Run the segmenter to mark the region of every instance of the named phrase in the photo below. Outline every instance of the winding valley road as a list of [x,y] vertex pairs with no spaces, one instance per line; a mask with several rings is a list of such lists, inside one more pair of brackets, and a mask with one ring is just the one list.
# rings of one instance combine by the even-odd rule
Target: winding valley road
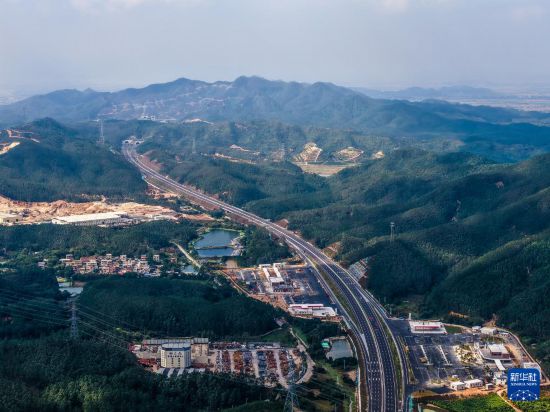
[[123,155],[139,169],[147,182],[160,189],[182,195],[192,202],[212,208],[222,209],[226,214],[239,220],[264,228],[275,236],[283,240],[305,260],[315,268],[319,279],[338,308],[354,338],[359,357],[360,380],[358,401],[359,409],[375,412],[393,412],[406,410],[404,398],[407,369],[404,365],[404,355],[392,333],[385,310],[373,296],[362,288],[353,276],[313,245],[296,234],[272,222],[179,183],[151,168],[136,151],[136,145],[127,141],[123,145]]

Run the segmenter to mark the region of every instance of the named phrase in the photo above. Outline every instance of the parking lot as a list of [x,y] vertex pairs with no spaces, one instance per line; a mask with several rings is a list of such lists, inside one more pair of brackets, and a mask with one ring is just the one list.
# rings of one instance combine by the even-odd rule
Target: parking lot
[[[274,386],[278,384],[284,387],[288,387],[289,373],[294,370],[294,379],[298,380],[305,372],[304,354],[295,348],[284,348],[275,343],[254,343],[248,344],[219,342],[211,344],[207,355],[201,358],[200,362],[195,360],[192,367],[188,369],[162,368],[155,368],[156,372],[167,377],[179,376],[185,373],[210,371],[209,372],[247,375],[258,380],[262,384],[269,386]],[[158,354],[151,354],[156,360]]]

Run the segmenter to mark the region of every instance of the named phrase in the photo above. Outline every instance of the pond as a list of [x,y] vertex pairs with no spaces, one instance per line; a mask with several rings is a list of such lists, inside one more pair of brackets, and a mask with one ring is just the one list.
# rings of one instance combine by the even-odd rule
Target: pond
[[206,233],[194,244],[194,248],[197,252],[200,258],[219,257],[234,256],[239,254],[240,250],[236,241],[239,236],[239,232],[231,230],[217,229]]

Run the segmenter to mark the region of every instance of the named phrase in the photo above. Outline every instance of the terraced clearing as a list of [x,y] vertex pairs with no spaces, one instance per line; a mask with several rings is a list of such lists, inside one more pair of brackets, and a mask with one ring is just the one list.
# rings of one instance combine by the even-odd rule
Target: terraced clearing
[[327,164],[317,163],[297,162],[293,163],[299,167],[306,173],[316,174],[324,177],[328,177],[338,173],[342,170],[350,167],[354,167],[356,164]]

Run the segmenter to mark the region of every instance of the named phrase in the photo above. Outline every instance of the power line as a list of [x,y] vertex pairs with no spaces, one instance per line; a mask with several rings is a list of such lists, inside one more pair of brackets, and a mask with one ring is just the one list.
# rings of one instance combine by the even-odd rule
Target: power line
[[34,309],[33,310],[29,309],[24,309],[11,307],[5,309],[5,312],[17,316],[27,318],[38,321],[42,321],[48,323],[54,324],[58,326],[67,326],[67,321],[57,320],[53,318],[41,314],[38,310]]
[[[118,322],[123,322],[119,319],[90,308],[84,305],[76,305],[76,299],[71,304],[70,333],[72,338],[75,338],[79,333],[83,333],[88,336],[98,339],[105,343],[114,345],[120,348],[127,350],[128,346],[130,342],[121,337],[108,332],[93,323],[99,323],[111,328],[120,328],[120,325],[100,318],[87,312],[94,312],[101,316],[113,319]],[[63,308],[58,305],[50,302],[33,301],[29,302],[25,300],[30,298],[39,299],[48,299],[48,298],[25,294],[22,292],[10,290],[11,292],[21,295],[18,297],[10,295],[6,295],[8,289],[0,290],[0,297],[13,300],[15,302],[7,303],[12,305],[21,304],[28,306],[23,308],[10,306],[5,310],[14,312],[31,318],[34,320],[59,326],[67,326],[67,321],[56,320],[46,315],[58,315],[57,311]],[[295,384],[294,375],[294,368],[291,368],[288,378],[289,386],[286,405],[287,410],[292,410],[297,404],[298,390],[309,394],[311,390]],[[314,396],[336,403],[343,403],[344,400],[336,398],[327,394],[321,393]],[[341,386],[319,381],[315,379],[311,379],[311,381],[322,387],[341,390]],[[78,327],[78,323],[95,331],[95,334]],[[83,318],[88,319],[91,323],[83,320]],[[81,314],[80,318],[77,318],[77,313]],[[137,328],[136,326],[124,322],[133,327]],[[216,373],[210,375],[217,377]],[[82,310],[82,306],[87,310]],[[101,337],[106,336],[108,339]]]
[[[56,313],[60,310],[66,309],[59,305],[52,304],[45,302],[33,301],[25,300],[28,298],[18,298],[14,296],[7,295],[0,290],[0,299],[6,299],[5,303],[14,305],[16,304],[29,306],[33,308],[38,308],[42,310],[49,311],[52,313]],[[11,301],[8,300],[11,299]]]
[[75,300],[73,300],[71,306],[71,320],[70,335],[71,339],[77,339],[78,337],[78,326],[76,312],[76,305]]
[[284,412],[293,412],[294,408],[298,406],[297,401],[295,389],[295,378],[294,373],[295,371],[293,367],[291,367],[288,376],[288,387],[287,394],[284,407]]

